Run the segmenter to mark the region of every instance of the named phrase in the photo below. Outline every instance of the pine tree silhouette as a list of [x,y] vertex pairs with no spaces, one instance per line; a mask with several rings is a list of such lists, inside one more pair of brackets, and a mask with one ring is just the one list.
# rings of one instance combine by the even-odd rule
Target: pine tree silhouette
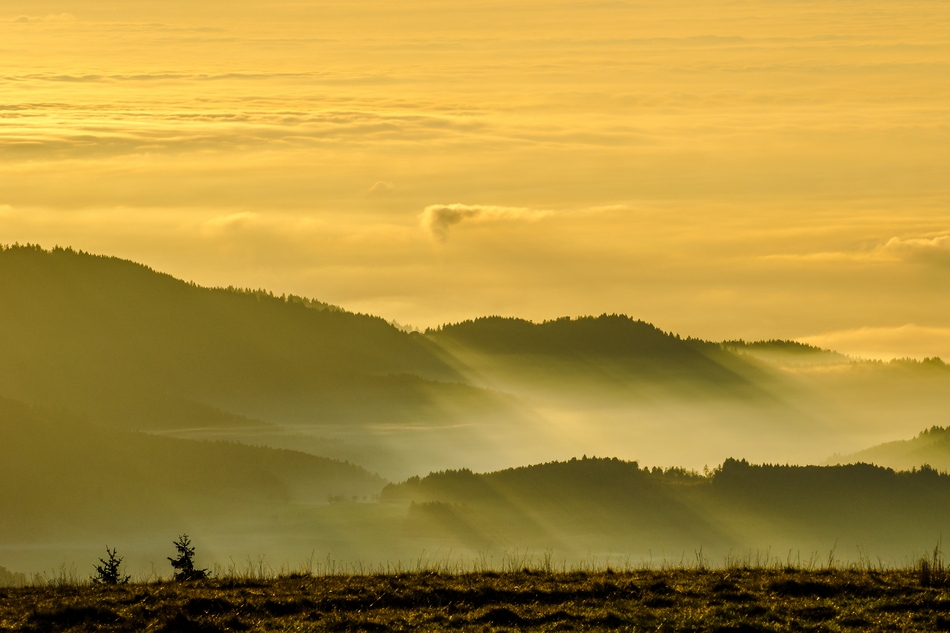
[[100,564],[95,566],[96,574],[92,579],[93,583],[112,585],[124,584],[129,582],[130,576],[121,576],[119,569],[124,557],[117,556],[117,549],[110,550],[106,545],[107,559],[99,559]]
[[190,538],[186,534],[182,534],[174,544],[179,555],[175,558],[167,557],[175,571],[174,576],[174,580],[179,581],[200,580],[208,577],[208,569],[195,569],[194,564],[195,547],[191,546]]

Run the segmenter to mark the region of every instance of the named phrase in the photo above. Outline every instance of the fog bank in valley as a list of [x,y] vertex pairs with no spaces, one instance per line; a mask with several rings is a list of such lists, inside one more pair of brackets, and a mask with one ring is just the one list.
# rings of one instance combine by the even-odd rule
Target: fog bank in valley
[[[943,471],[950,464],[941,427],[950,403],[950,368],[939,359],[876,362],[790,341],[707,341],[669,332],[623,314],[565,318],[540,323],[490,316],[419,332],[404,332],[383,320],[305,298],[251,290],[202,288],[123,260],[58,249],[16,246],[0,250],[0,354],[0,469],[0,564],[12,571],[34,573],[68,562],[94,561],[105,542],[126,552],[129,569],[146,572],[179,533],[192,533],[209,565],[259,560],[294,566],[314,556],[349,564],[417,560],[422,551],[502,561],[511,551],[555,552],[567,561],[622,552],[633,560],[681,556],[698,548],[723,560],[739,551],[817,551],[839,542],[843,558],[870,550],[895,562],[937,539],[942,515],[919,515],[917,508],[945,507],[945,477],[923,463]],[[830,463],[873,462],[914,474],[865,466],[817,467]]]

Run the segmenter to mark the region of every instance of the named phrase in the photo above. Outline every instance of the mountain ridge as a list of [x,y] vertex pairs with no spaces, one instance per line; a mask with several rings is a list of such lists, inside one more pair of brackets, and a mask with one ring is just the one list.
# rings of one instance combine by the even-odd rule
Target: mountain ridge
[[[0,352],[9,360],[0,371],[0,393],[19,400],[63,406],[121,425],[143,426],[133,420],[145,416],[145,427],[162,422],[136,402],[156,402],[182,417],[193,416],[198,427],[217,414],[204,416],[189,410],[207,408],[246,418],[280,417],[282,405],[297,403],[302,415],[345,416],[350,409],[366,408],[368,393],[405,418],[445,382],[462,382],[441,357],[441,351],[420,335],[400,332],[380,318],[331,309],[313,309],[302,300],[280,298],[265,293],[203,288],[126,260],[85,254],[67,249],[44,251],[36,247],[7,247],[0,252],[0,323]],[[398,377],[412,375],[413,382]],[[177,425],[172,420],[158,426]]]
[[944,472],[950,472],[950,427],[938,426],[934,425],[909,439],[887,442],[848,454],[832,456],[826,463],[831,464],[844,464],[858,462],[866,462],[901,470],[907,470],[931,467]]

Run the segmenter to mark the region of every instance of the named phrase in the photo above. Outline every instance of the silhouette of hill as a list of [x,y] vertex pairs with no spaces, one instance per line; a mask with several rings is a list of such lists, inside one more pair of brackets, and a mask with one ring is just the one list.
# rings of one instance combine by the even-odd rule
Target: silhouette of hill
[[789,340],[772,339],[755,341],[745,341],[741,339],[724,341],[721,344],[726,347],[748,350],[773,350],[782,351],[795,354],[818,354],[825,353],[829,351],[819,347],[795,341]]
[[0,533],[4,541],[21,539],[32,540],[138,533],[164,529],[174,533],[200,519],[221,526],[233,521],[252,519],[271,509],[296,504],[326,503],[329,497],[371,497],[379,492],[386,481],[356,466],[289,450],[252,447],[231,443],[188,441],[99,427],[67,415],[37,409],[0,398],[0,508]]
[[727,544],[727,539],[708,522],[700,508],[685,503],[690,495],[677,497],[665,481],[675,479],[681,486],[692,488],[704,482],[703,478],[678,469],[656,473],[640,468],[637,463],[611,459],[584,459],[554,462],[476,475],[469,470],[445,471],[387,486],[381,495],[384,501],[411,501],[410,518],[421,533],[432,529],[446,537],[453,537],[473,549],[485,549],[490,543],[555,548],[560,551],[625,543],[639,538],[657,548],[672,547],[682,542]]
[[494,396],[461,384],[459,375],[443,360],[441,351],[421,335],[401,332],[378,317],[351,313],[297,297],[277,297],[265,292],[201,288],[128,261],[60,249],[49,252],[31,246],[0,249],[0,354],[6,360],[0,368],[0,395],[81,413],[99,421],[131,428],[195,427],[259,424],[263,421],[347,422],[384,419],[388,422],[448,416],[444,401],[457,402],[459,408],[496,410],[504,405]]
[[605,315],[598,317],[562,318],[537,324],[521,319],[490,316],[448,325],[427,332],[431,337],[457,341],[475,350],[496,354],[511,355],[525,354],[558,356],[563,355],[616,357],[645,356],[691,355],[691,350],[676,336],[664,332],[650,324],[621,315]]
[[595,317],[563,318],[537,323],[514,318],[485,317],[428,330],[425,334],[461,361],[460,370],[474,380],[487,379],[485,384],[510,383],[538,387],[556,385],[558,389],[579,390],[645,392],[655,393],[657,386],[669,386],[682,398],[714,390],[719,397],[730,394],[746,397],[763,397],[756,383],[770,381],[769,377],[757,367],[713,343],[696,339],[685,339],[624,315],[603,315]]
[[918,468],[926,465],[941,471],[950,471],[950,428],[934,426],[923,431],[912,439],[889,442],[847,455],[836,455],[829,459],[829,463],[844,463],[867,462],[891,468],[907,470]]
[[752,357],[772,364],[798,366],[803,365],[824,365],[854,362],[851,358],[837,352],[794,341],[773,339],[764,341],[745,341],[740,339],[721,342],[721,348],[734,352]]
[[440,472],[385,487],[382,500],[410,502],[410,527],[418,534],[438,535],[475,549],[494,543],[555,547],[561,551],[642,551],[645,542],[654,552],[703,549],[722,554],[758,547],[789,547],[804,551],[832,548],[836,541],[844,548],[863,547],[872,542],[880,552],[908,552],[933,546],[950,516],[950,476],[927,468],[907,473],[865,464],[841,466],[800,466],[754,465],[731,458],[707,475],[678,469],[641,468],[636,462],[586,458],[480,474],[465,470]]

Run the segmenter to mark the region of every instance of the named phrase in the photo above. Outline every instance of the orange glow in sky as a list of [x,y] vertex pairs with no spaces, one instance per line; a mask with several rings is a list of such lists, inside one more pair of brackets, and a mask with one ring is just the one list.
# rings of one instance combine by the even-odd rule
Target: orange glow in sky
[[950,354],[950,12],[945,1],[754,2],[738,1],[554,2],[192,1],[6,0],[0,7],[0,241],[60,245],[128,258],[200,284],[258,287],[299,294],[422,327],[491,313],[538,319],[621,311],[675,332],[708,338],[799,338],[874,356]]

